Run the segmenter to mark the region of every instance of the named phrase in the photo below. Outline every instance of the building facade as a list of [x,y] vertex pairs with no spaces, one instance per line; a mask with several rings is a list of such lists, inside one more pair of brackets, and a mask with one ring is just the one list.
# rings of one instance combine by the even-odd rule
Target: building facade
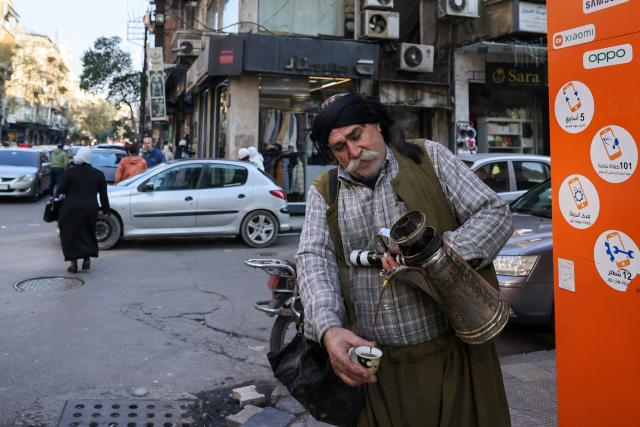
[[185,137],[197,156],[236,159],[239,148],[255,146],[263,155],[267,172],[286,190],[294,212],[316,175],[329,168],[316,153],[308,135],[311,118],[323,99],[337,92],[354,91],[380,99],[409,138],[431,138],[459,151],[468,150],[470,136],[475,136],[479,151],[541,153],[548,150],[544,120],[546,104],[546,39],[543,31],[545,3],[489,0],[431,0],[411,1],[367,0],[155,0],[151,20],[156,46],[163,47],[166,75],[167,123],[155,125],[155,137],[175,143]]
[[57,140],[66,138],[68,124],[67,114],[73,95],[74,84],[69,68],[62,57],[58,48],[47,36],[27,33],[17,33],[15,50],[12,57],[12,78],[6,82],[7,105],[6,110],[6,122],[4,126],[3,138],[10,143],[35,145],[54,144]]

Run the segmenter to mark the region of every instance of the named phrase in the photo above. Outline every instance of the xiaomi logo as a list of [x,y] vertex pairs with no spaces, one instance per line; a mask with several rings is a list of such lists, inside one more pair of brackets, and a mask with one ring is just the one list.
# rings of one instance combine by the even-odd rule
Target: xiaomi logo
[[583,26],[570,29],[553,34],[553,45],[555,49],[559,49],[577,45],[590,42],[596,39],[596,30],[594,24],[589,24]]
[[582,0],[583,4],[583,12],[586,14],[594,12],[611,7],[617,6],[624,3],[628,2],[630,0]]
[[585,69],[589,69],[610,66],[623,64],[631,62],[633,58],[632,46],[629,44],[624,44],[591,51],[585,52],[583,56],[583,64]]

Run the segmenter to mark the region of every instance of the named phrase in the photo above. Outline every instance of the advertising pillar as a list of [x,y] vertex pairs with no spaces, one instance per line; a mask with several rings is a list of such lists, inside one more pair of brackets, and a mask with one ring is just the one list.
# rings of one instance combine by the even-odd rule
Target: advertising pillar
[[637,276],[640,271],[640,219],[640,174],[637,170],[640,133],[640,0],[556,0],[548,2],[550,134],[551,138],[556,341],[557,354],[558,420],[560,426],[640,426],[640,280]]

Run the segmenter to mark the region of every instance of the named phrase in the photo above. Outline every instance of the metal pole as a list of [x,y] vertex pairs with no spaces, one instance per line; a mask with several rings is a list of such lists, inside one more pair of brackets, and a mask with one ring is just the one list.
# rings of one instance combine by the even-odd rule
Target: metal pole
[[139,129],[139,140],[141,140],[144,135],[145,126],[146,118],[146,98],[147,76],[147,45],[148,29],[145,24],[144,39],[143,47],[144,45],[143,64],[142,71],[140,81],[140,106]]

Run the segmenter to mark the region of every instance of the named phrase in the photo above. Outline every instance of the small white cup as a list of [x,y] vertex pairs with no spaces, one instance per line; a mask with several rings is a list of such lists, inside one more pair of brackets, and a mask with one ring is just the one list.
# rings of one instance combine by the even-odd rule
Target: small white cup
[[379,348],[367,346],[359,346],[357,347],[352,347],[348,353],[353,362],[357,363],[369,370],[370,373],[375,374],[379,367],[383,352]]

